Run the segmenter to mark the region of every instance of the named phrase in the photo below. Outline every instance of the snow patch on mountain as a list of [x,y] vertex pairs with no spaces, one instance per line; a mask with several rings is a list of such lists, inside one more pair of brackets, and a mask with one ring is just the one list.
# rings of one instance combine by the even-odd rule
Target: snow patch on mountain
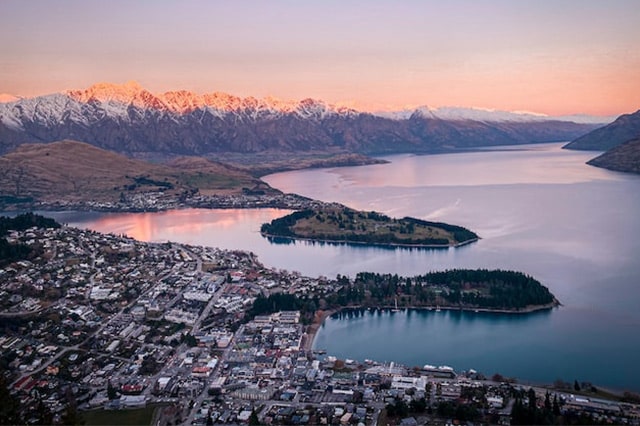
[[83,105],[64,95],[60,94],[54,94],[31,98],[27,98],[11,103],[0,104],[0,121],[9,127],[15,129],[23,129],[25,124],[34,122],[43,123],[47,125],[55,125],[63,122],[65,117],[69,115],[71,111],[75,110],[79,111]]

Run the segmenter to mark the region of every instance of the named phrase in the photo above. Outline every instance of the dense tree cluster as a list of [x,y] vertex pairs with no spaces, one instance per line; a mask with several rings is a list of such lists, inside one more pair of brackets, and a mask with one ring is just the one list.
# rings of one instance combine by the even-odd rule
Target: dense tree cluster
[[252,319],[258,315],[267,315],[281,311],[301,311],[301,320],[304,322],[311,322],[317,308],[317,299],[303,299],[291,294],[276,293],[265,297],[261,295],[257,297],[249,311],[247,312],[246,319]]
[[558,424],[557,420],[561,414],[560,407],[560,403],[556,395],[552,400],[548,391],[545,396],[544,406],[538,406],[536,394],[534,390],[530,388],[526,393],[523,390],[516,393],[511,415],[512,415],[511,425],[547,425]]
[[427,408],[427,402],[424,397],[416,400],[412,400],[408,405],[404,400],[400,398],[395,398],[393,402],[388,403],[385,407],[388,416],[393,417],[397,417],[402,418],[407,416],[411,414],[421,414],[425,412]]
[[0,236],[5,236],[9,230],[22,231],[32,227],[47,228],[58,228],[61,226],[54,219],[48,218],[29,212],[29,213],[20,214],[12,218],[4,216],[0,217]]
[[5,425],[10,425],[23,424],[24,422],[20,415],[20,402],[18,398],[10,393],[10,390],[5,378],[4,369],[0,370],[0,395],[0,399],[2,402],[0,405],[0,424]]
[[9,230],[22,231],[32,227],[49,228],[58,228],[61,226],[55,220],[30,213],[25,213],[12,218],[2,216],[0,219],[0,267],[4,266],[12,262],[30,258],[33,254],[33,250],[27,245],[16,243],[12,244],[7,241],[5,237]]
[[266,223],[261,226],[261,232],[265,234],[288,237],[294,237],[296,236],[291,228],[298,222],[296,221],[311,217],[316,214],[311,210],[303,210],[294,212],[284,217],[272,220],[270,223]]
[[461,421],[467,421],[471,422],[480,420],[482,418],[482,414],[474,403],[463,403],[456,401],[440,401],[437,406],[436,411],[438,415],[443,418],[454,418]]
[[339,289],[335,292],[324,296],[320,299],[317,295],[311,295],[307,298],[303,299],[291,294],[272,294],[267,297],[259,296],[245,317],[251,319],[258,315],[265,315],[284,310],[300,310],[303,322],[310,322],[319,306],[330,309],[338,309],[348,307],[392,307],[396,305],[402,307],[436,306],[469,309],[486,309],[515,311],[529,307],[536,307],[552,305],[556,302],[554,297],[545,286],[530,276],[514,271],[480,269],[476,270],[457,269],[440,272],[433,272],[413,277],[402,277],[398,275],[361,272],[352,281],[346,276],[338,275],[336,279]]
[[4,238],[0,237],[0,267],[2,267],[15,261],[16,261],[28,258],[31,254],[32,250],[27,246],[23,244],[11,244]]
[[479,269],[472,270],[461,269],[455,269],[439,272],[432,272],[422,276],[416,277],[417,281],[434,285],[448,286],[451,290],[444,298],[451,303],[460,303],[468,305],[475,305],[490,308],[511,308],[520,309],[532,305],[544,305],[553,303],[554,297],[548,289],[532,277],[517,271]]
[[513,271],[479,269],[475,270],[456,269],[440,272],[434,272],[409,278],[396,275],[365,272],[358,274],[353,282],[344,277],[337,276],[342,286],[341,290],[327,299],[332,305],[345,306],[355,305],[372,307],[377,306],[391,306],[397,304],[401,306],[429,306],[436,305],[453,307],[516,310],[532,306],[540,306],[554,303],[554,297],[548,289],[535,279],[522,273]]

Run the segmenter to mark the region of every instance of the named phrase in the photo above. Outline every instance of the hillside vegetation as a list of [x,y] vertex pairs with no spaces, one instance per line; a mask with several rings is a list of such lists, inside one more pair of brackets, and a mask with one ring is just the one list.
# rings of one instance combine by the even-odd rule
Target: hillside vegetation
[[577,138],[568,144],[563,148],[579,150],[590,150],[605,151],[633,139],[640,137],[640,110],[633,113],[622,115],[613,122],[605,126],[596,129],[584,135]]
[[335,303],[342,306],[356,303],[365,306],[391,306],[397,303],[399,307],[408,306],[430,306],[453,307],[467,309],[478,309],[518,311],[534,308],[556,306],[558,302],[550,291],[537,280],[520,272],[504,270],[468,269],[454,269],[405,278],[389,274],[359,273],[353,283],[345,286],[336,296]]
[[438,308],[495,311],[511,313],[523,313],[552,308],[561,305],[548,288],[532,277],[520,272],[505,270],[469,269],[454,269],[410,277],[388,274],[365,272],[358,273],[354,280],[338,275],[337,280],[341,285],[339,290],[322,298],[304,299],[288,294],[273,294],[267,297],[258,296],[248,314],[248,318],[284,310],[300,310],[303,318],[312,319],[318,308],[336,310],[347,308],[380,308],[384,309],[409,308]]
[[199,193],[216,194],[239,193],[245,188],[259,187],[270,190],[268,185],[244,171],[200,158],[188,157],[178,158],[168,165],[155,164],[133,159],[83,143],[74,141],[62,141],[49,144],[26,144],[0,158],[0,204],[24,201],[81,200],[116,201],[122,197],[130,197],[136,194],[156,191],[170,194]]
[[587,162],[587,164],[616,171],[634,173],[640,174],[640,138],[636,138],[611,149],[599,156]]

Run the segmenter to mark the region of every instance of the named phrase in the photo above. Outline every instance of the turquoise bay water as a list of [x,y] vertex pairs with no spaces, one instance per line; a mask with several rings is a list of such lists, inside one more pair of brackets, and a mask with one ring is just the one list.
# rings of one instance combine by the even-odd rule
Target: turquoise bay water
[[515,269],[532,275],[549,287],[564,305],[550,312],[519,316],[498,314],[422,311],[391,313],[370,313],[327,319],[313,345],[341,358],[393,361],[410,365],[447,364],[458,370],[472,368],[488,374],[499,373],[534,382],[588,380],[603,386],[640,390],[640,368],[636,362],[640,347],[640,177],[599,169],[583,164],[596,154],[561,150],[559,143],[450,155],[419,156],[405,155],[386,157],[392,163],[372,166],[307,170],[276,174],[263,178],[270,184],[282,190],[324,200],[341,202],[354,208],[379,211],[395,217],[410,216],[466,226],[483,237],[479,242],[459,249],[439,250],[396,249],[301,242],[285,245],[272,244],[258,234],[260,224],[289,212],[278,210],[185,210],[157,213],[125,214],[57,214],[61,221],[106,232],[124,233],[145,241],[169,240],[253,251],[268,266],[299,271],[308,276],[354,274],[360,271],[386,272],[410,275],[448,268],[492,268]]

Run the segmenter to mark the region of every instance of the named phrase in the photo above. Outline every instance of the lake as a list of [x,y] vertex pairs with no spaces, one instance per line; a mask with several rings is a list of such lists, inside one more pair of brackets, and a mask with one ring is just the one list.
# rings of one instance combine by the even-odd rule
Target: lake
[[300,242],[282,245],[272,244],[258,234],[260,224],[289,212],[280,210],[182,210],[158,213],[120,214],[57,214],[58,220],[104,232],[124,233],[147,242],[169,240],[253,251],[265,265],[299,271],[308,276],[354,274],[360,271],[386,272],[411,275],[448,268],[497,268],[518,270],[534,276],[556,295],[564,306],[549,312],[523,316],[443,311],[373,312],[327,319],[313,345],[341,358],[395,361],[409,365],[446,364],[458,370],[472,368],[490,375],[496,372],[534,382],[588,380],[603,386],[640,390],[640,368],[635,360],[640,352],[640,309],[640,177],[603,170],[583,164],[596,153],[561,150],[561,144],[542,144],[465,153],[426,156],[400,155],[385,157],[391,163],[371,166],[305,170],[268,175],[263,179],[276,188],[327,201],[336,201],[357,209],[376,210],[395,217],[410,216],[465,226],[482,236],[479,242],[460,248],[440,250],[396,249]]

